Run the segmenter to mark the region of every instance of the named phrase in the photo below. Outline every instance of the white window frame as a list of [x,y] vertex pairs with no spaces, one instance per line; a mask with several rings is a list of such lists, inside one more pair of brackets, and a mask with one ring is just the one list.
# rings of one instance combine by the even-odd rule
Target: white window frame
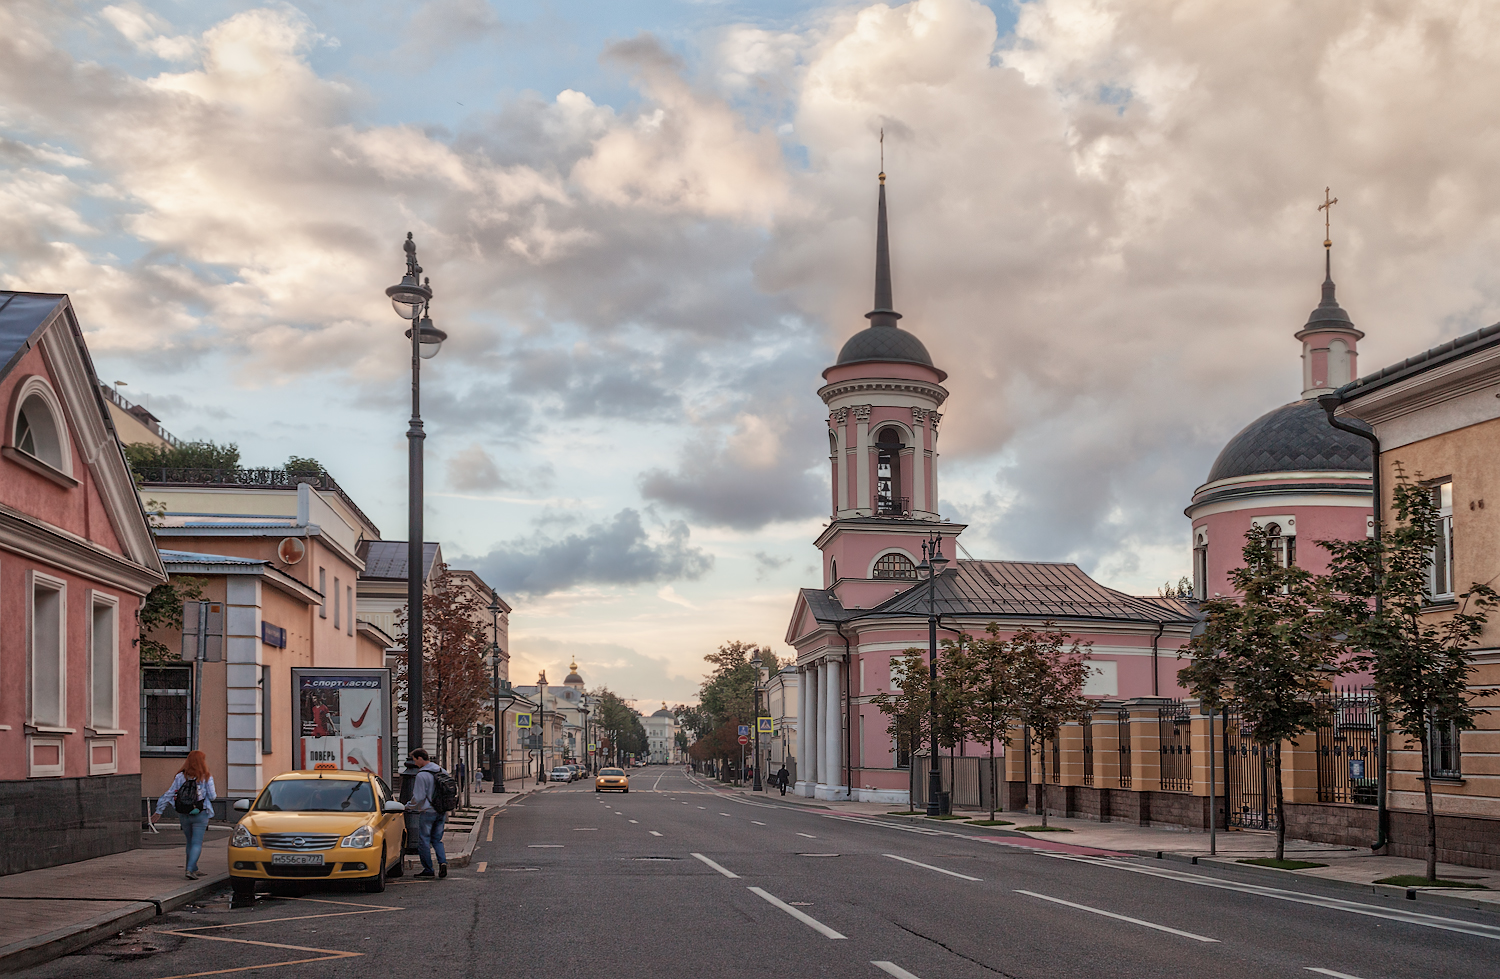
[[[1440,544],[1431,553],[1428,575],[1428,597],[1435,602],[1452,600],[1457,592],[1454,586],[1453,483],[1451,477],[1428,484],[1438,503]],[[1446,504],[1443,499],[1446,490]]]
[[1194,597],[1201,601],[1207,599],[1208,577],[1208,529],[1205,525],[1194,529],[1193,567],[1194,577]]
[[[62,777],[65,773],[65,738],[52,736],[27,735],[28,778],[41,778]],[[57,753],[57,763],[53,765],[38,765],[35,759],[35,751],[37,747],[48,748],[56,747]]]
[[1253,517],[1250,524],[1255,528],[1264,528],[1271,524],[1277,524],[1280,537],[1272,539],[1278,541],[1275,546],[1280,566],[1285,567],[1296,566],[1296,540],[1297,532],[1295,515],[1268,515]]
[[[905,581],[911,582],[920,580],[919,575],[916,569],[920,561],[903,547],[888,547],[875,554],[868,564],[867,579],[872,580],[900,582]],[[912,564],[913,570],[912,577],[906,578],[876,578],[876,567],[882,558],[893,554],[898,554],[907,559]]]
[[[88,633],[89,695],[89,726],[97,734],[121,735],[127,733],[120,728],[119,614],[119,599],[115,596],[90,589],[87,596],[90,613],[87,624]],[[101,714],[97,686],[101,665],[108,675],[112,694],[109,711]],[[105,611],[108,624],[107,646],[104,652],[108,662],[101,663],[100,637],[98,633],[100,611]]]
[[[67,582],[35,570],[28,570],[27,575],[26,606],[27,722],[36,731],[46,733],[75,733],[67,725]],[[58,674],[56,716],[39,714],[36,669],[37,648],[36,596],[39,589],[54,593],[58,596],[56,657]]]
[[[19,386],[12,400],[14,406],[8,419],[8,427],[5,434],[5,444],[34,460],[69,477],[73,477],[72,442],[61,401],[46,379],[39,375],[33,375],[26,378]],[[33,396],[38,397],[48,410],[58,441],[58,459],[56,463],[21,449],[15,440],[16,430],[22,408]]]

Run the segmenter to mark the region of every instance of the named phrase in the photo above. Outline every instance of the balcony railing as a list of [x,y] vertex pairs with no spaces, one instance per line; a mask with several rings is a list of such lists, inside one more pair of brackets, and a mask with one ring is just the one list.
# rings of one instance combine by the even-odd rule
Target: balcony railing
[[171,486],[192,487],[211,486],[264,488],[271,489],[293,489],[305,482],[315,489],[332,493],[344,502],[359,518],[373,528],[373,523],[328,473],[294,472],[283,469],[222,469],[143,467],[137,466],[144,486]]
[[883,517],[910,518],[912,514],[910,507],[910,499],[902,496],[897,498],[881,498],[876,500],[876,515]]

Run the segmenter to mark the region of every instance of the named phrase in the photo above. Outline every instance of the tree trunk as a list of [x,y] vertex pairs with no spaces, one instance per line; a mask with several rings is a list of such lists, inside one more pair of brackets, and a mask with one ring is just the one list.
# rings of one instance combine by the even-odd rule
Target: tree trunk
[[1437,880],[1437,854],[1436,845],[1437,839],[1434,804],[1431,776],[1431,738],[1422,738],[1421,743],[1421,752],[1427,839],[1425,873],[1427,881]]
[[1282,781],[1282,750],[1279,740],[1275,746],[1274,762],[1275,809],[1277,823],[1276,834],[1276,860],[1282,862],[1285,858],[1285,843],[1286,823],[1284,809],[1284,793]]
[[991,740],[989,754],[989,770],[991,777],[990,808],[989,821],[995,822],[998,791],[997,774],[995,763],[994,744]]
[[1038,787],[1038,802],[1041,818],[1041,825],[1044,829],[1048,827],[1047,816],[1046,796],[1047,784],[1046,752],[1045,739],[1043,738],[1040,743],[1039,753],[1040,757],[1040,775],[1041,781]]

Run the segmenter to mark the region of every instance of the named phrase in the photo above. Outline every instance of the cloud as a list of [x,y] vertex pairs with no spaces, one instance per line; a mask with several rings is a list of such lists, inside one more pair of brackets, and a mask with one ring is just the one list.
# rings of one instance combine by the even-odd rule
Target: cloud
[[503,29],[502,23],[487,0],[428,0],[414,11],[402,30],[402,41],[391,54],[392,59],[415,69],[429,69],[439,57],[462,45],[476,43],[498,35]]
[[449,459],[447,468],[448,484],[457,492],[487,492],[509,488],[513,485],[502,476],[493,459],[478,442],[474,442]]
[[774,556],[762,550],[752,553],[757,566],[757,581],[763,581],[771,574],[792,562],[793,558],[788,556]]
[[626,508],[608,520],[556,539],[539,533],[505,543],[471,562],[484,579],[505,594],[543,595],[585,584],[606,585],[630,585],[702,578],[714,565],[713,555],[689,544],[690,532],[686,524],[678,521],[666,525],[656,535],[648,534],[637,510]]

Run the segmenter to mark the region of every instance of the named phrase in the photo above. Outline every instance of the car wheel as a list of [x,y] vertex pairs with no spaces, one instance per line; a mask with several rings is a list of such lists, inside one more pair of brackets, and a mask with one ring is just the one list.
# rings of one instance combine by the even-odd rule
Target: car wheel
[[623,790],[624,795],[625,794],[628,794],[628,788],[627,788]]
[[386,877],[384,869],[386,853],[382,844],[380,862],[377,866],[377,873],[363,881],[363,888],[366,893],[382,893],[386,887]]
[[404,852],[404,838],[403,841],[403,849],[398,851],[398,857],[394,864],[385,872],[388,878],[399,878],[404,876],[404,858],[402,855]]
[[253,902],[256,888],[256,881],[252,878],[231,877],[232,899],[235,904],[248,903]]
[[596,794],[597,794],[601,792],[601,791],[596,785],[596,790],[595,788]]

